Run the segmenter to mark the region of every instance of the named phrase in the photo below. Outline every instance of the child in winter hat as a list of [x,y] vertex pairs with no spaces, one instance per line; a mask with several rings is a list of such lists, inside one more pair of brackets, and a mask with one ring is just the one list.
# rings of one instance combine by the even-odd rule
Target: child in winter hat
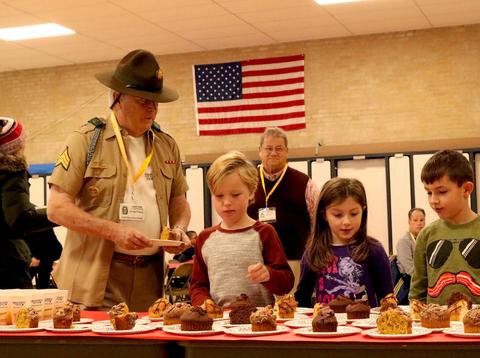
[[0,117],[0,151],[6,154],[14,154],[24,147],[26,138],[25,131],[21,123],[11,118],[5,117]]

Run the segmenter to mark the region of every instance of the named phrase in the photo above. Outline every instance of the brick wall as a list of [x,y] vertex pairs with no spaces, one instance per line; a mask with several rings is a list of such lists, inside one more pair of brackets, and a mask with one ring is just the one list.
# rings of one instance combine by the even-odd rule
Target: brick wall
[[[192,64],[198,64],[305,53],[305,74],[307,129],[289,133],[290,148],[314,147],[320,141],[323,146],[476,137],[480,122],[480,25],[466,26],[281,44],[277,45],[163,56],[158,58],[164,72],[166,85],[177,89],[181,97],[176,103],[160,105],[157,119],[163,129],[175,137],[184,156],[206,153],[219,153],[232,149],[248,151],[257,149],[259,135],[234,135],[226,137],[197,137],[193,101]],[[30,163],[52,162],[63,148],[63,142],[67,134],[93,116],[107,115],[107,89],[93,78],[94,73],[114,67],[117,62],[105,62],[80,65],[1,73],[0,114],[23,120],[30,135],[26,153]]]

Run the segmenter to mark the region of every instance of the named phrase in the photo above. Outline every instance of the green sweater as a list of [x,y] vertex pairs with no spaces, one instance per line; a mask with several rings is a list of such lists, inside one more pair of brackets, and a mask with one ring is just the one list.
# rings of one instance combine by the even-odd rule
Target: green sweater
[[411,283],[409,298],[421,300],[430,303],[446,304],[451,294],[458,291],[468,295],[474,303],[480,303],[480,216],[467,224],[455,225],[449,224],[442,220],[437,220],[422,230],[417,239],[414,255],[414,272]]

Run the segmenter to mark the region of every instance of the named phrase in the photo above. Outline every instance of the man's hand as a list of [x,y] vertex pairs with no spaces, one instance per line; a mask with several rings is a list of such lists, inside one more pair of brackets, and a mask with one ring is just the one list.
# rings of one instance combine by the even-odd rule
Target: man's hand
[[179,246],[164,246],[164,251],[174,255],[179,254],[184,251],[191,246],[191,244],[190,240],[184,231],[179,227],[174,227],[174,228],[170,230],[171,236],[172,234],[176,241],[182,241],[182,244]]
[[260,283],[264,282],[269,281],[270,277],[270,275],[269,271],[265,265],[261,263],[258,263],[248,266],[247,271],[248,272],[246,277],[253,282]]
[[38,267],[40,264],[40,260],[34,257],[33,256],[30,264],[30,267]]
[[113,241],[123,249],[132,250],[137,250],[152,246],[152,243],[150,239],[146,237],[143,233],[139,231],[122,224],[117,224]]

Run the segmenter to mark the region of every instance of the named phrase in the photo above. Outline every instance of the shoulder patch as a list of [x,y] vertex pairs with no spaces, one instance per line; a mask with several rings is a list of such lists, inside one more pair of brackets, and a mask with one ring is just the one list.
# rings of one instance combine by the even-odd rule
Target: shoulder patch
[[60,166],[66,171],[68,171],[70,165],[71,159],[68,152],[68,145],[63,152],[59,155],[55,164],[55,167]]

